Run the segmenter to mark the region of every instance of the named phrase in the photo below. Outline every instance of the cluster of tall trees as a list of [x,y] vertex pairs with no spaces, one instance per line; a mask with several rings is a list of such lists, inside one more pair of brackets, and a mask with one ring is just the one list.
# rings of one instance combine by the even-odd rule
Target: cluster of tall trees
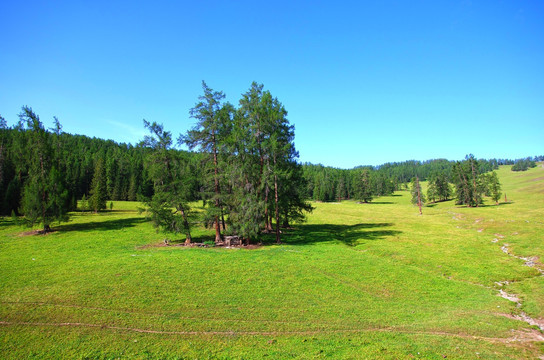
[[440,173],[442,174],[433,175],[428,179],[427,197],[430,202],[445,201],[449,200],[452,196],[453,192],[447,176],[445,173]]
[[529,157],[524,159],[519,159],[514,162],[514,164],[511,169],[513,171],[525,171],[529,169],[529,168],[533,168],[536,167],[536,163],[534,159]]
[[[200,195],[206,206],[202,218],[205,224],[215,229],[215,241],[220,242],[225,233],[238,235],[248,243],[263,231],[276,232],[276,242],[280,242],[280,226],[289,226],[291,221],[303,219],[305,211],[312,211],[311,205],[304,200],[304,182],[301,165],[297,163],[298,153],[294,146],[294,127],[287,121],[287,112],[281,102],[268,91],[263,91],[263,86],[254,82],[240,100],[238,108],[225,101],[225,93],[212,90],[203,82],[203,94],[190,112],[196,123],[192,130],[178,137],[178,144],[185,144],[199,155],[200,178],[193,183],[200,183]],[[188,206],[191,196],[192,181],[188,179],[192,173],[185,160],[171,152],[172,141],[170,133],[164,131],[161,125],[144,123],[152,134],[144,139],[143,145],[152,151],[147,167],[153,181],[154,195],[148,203],[149,211],[156,226],[167,231],[186,232],[186,243],[191,242],[190,229],[190,210]]]
[[453,181],[455,189],[457,204],[467,205],[469,207],[476,207],[483,203],[483,195],[489,195],[497,203],[500,197],[500,184],[497,176],[495,172],[488,174],[480,172],[480,163],[472,154],[467,156],[465,160],[461,162],[455,162],[453,170]]
[[464,161],[457,161],[453,166],[452,173],[453,175],[452,180],[455,190],[454,192],[445,173],[431,176],[428,182],[427,195],[423,193],[418,175],[412,179],[411,186],[411,202],[419,207],[420,214],[422,214],[422,207],[428,198],[429,202],[445,201],[455,196],[458,205],[465,205],[469,207],[476,207],[483,203],[483,196],[489,196],[497,205],[501,195],[501,187],[496,171],[484,173],[480,172],[480,167],[481,161],[476,160],[472,154],[466,157]]

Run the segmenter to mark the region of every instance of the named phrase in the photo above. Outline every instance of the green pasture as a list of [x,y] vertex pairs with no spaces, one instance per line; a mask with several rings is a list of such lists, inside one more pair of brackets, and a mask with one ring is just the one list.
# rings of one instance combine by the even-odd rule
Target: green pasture
[[[138,203],[114,202],[113,210],[98,214],[74,212],[70,222],[54,226],[57,231],[46,235],[21,235],[28,230],[10,218],[0,219],[0,359],[40,358],[110,359],[123,358],[152,359],[292,359],[338,358],[387,359],[534,359],[544,354],[544,343],[538,340],[542,334],[536,327],[510,317],[524,312],[533,319],[544,318],[544,279],[535,267],[525,266],[525,262],[500,250],[504,246],[517,256],[544,258],[544,169],[541,165],[526,172],[513,173],[508,165],[497,171],[508,200],[497,206],[488,201],[480,208],[466,208],[449,201],[423,207],[423,217],[411,203],[407,190],[363,205],[348,200],[341,203],[314,203],[315,209],[306,222],[282,233],[284,245],[273,245],[274,238],[263,237],[264,245],[256,249],[159,246],[166,235],[157,233],[137,210]],[[213,240],[213,232],[199,227],[192,232],[196,241]],[[498,296],[499,288],[518,296],[521,306]]]

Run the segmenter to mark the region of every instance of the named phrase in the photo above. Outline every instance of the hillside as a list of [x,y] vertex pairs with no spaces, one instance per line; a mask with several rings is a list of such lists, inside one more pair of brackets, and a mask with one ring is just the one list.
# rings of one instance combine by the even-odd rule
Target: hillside
[[[340,203],[313,203],[315,209],[306,222],[283,234],[284,245],[271,245],[273,238],[263,237],[265,245],[255,249],[193,248],[161,246],[163,237],[137,212],[138,202],[114,202],[113,210],[99,214],[73,213],[71,222],[56,226],[57,231],[46,235],[23,235],[29,230],[4,217],[0,221],[0,353],[4,359],[37,358],[318,358],[439,359],[446,358],[533,359],[544,354],[544,334],[531,321],[541,324],[544,317],[544,279],[540,259],[544,259],[544,169],[542,164],[525,172],[511,172],[511,166],[501,166],[498,174],[508,200],[495,207],[488,199],[483,207],[463,208],[450,201],[425,206],[422,217],[411,203],[407,190],[379,198],[366,205],[347,200]],[[198,240],[213,240],[213,231],[200,228],[193,237]]]

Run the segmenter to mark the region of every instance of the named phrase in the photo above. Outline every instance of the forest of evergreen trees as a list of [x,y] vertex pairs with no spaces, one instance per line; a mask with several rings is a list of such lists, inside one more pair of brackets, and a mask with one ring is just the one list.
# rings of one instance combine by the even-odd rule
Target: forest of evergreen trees
[[[189,204],[200,199],[205,205],[205,212],[199,215],[198,222],[214,228],[216,242],[220,242],[225,234],[234,234],[247,241],[257,238],[261,232],[274,232],[280,242],[280,226],[289,226],[291,222],[300,221],[312,207],[307,200],[332,201],[347,199],[369,202],[380,196],[389,195],[398,190],[407,190],[410,181],[429,181],[428,200],[441,201],[456,197],[459,204],[478,206],[484,193],[496,200],[501,187],[494,173],[483,176],[502,165],[513,164],[523,170],[534,165],[543,156],[515,161],[505,159],[477,160],[470,154],[463,162],[440,159],[425,161],[411,161],[353,168],[349,170],[297,162],[298,154],[294,146],[294,128],[287,119],[287,112],[280,101],[255,82],[239,101],[238,108],[224,101],[225,94],[210,89],[203,81],[203,94],[189,113],[196,123],[191,130],[175,139],[162,125],[144,120],[143,126],[150,132],[140,143],[134,145],[64,133],[60,122],[55,118],[53,128],[47,129],[30,107],[24,106],[15,125],[9,127],[5,119],[0,116],[0,215],[23,215],[31,224],[40,223],[46,231],[52,222],[66,220],[68,212],[76,209],[78,200],[84,200],[85,206],[94,211],[105,209],[107,200],[139,200],[146,204],[149,217],[157,228],[169,232],[185,234],[187,243],[191,241],[190,227],[195,220]],[[191,151],[179,150],[176,145],[186,145]]]
[[[306,182],[305,196],[316,201],[336,201],[344,199],[351,199],[360,200],[364,202],[380,196],[389,195],[398,190],[407,190],[411,181],[417,176],[420,181],[433,180],[439,178],[450,183],[455,183],[456,178],[454,174],[455,165],[459,162],[442,159],[436,159],[425,161],[418,161],[412,160],[403,162],[389,163],[374,167],[370,166],[358,167],[349,170],[310,164],[303,164],[304,177]],[[544,160],[543,155],[518,160],[500,159],[478,159],[478,173],[483,174],[498,169],[498,165],[506,165],[519,164],[520,168],[531,166],[536,161]],[[516,165],[511,169],[515,171]],[[432,195],[431,199],[436,198]]]

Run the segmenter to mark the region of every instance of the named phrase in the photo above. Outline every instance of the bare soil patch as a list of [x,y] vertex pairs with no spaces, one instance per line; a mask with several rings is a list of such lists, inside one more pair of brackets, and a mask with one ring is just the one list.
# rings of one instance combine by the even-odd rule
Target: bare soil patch
[[18,234],[19,237],[33,236],[36,235],[47,235],[52,233],[56,231],[57,230],[53,230],[45,231],[43,229],[41,230],[35,230],[23,232]]
[[228,246],[222,243],[212,245],[201,243],[194,242],[189,244],[181,243],[165,243],[165,241],[153,244],[148,244],[136,247],[138,250],[142,250],[150,248],[170,247],[174,248],[177,247],[190,248],[194,248],[198,247],[205,248],[216,247],[214,248],[236,249],[246,249],[250,250],[257,249],[263,246],[262,244],[236,245],[232,245]]

